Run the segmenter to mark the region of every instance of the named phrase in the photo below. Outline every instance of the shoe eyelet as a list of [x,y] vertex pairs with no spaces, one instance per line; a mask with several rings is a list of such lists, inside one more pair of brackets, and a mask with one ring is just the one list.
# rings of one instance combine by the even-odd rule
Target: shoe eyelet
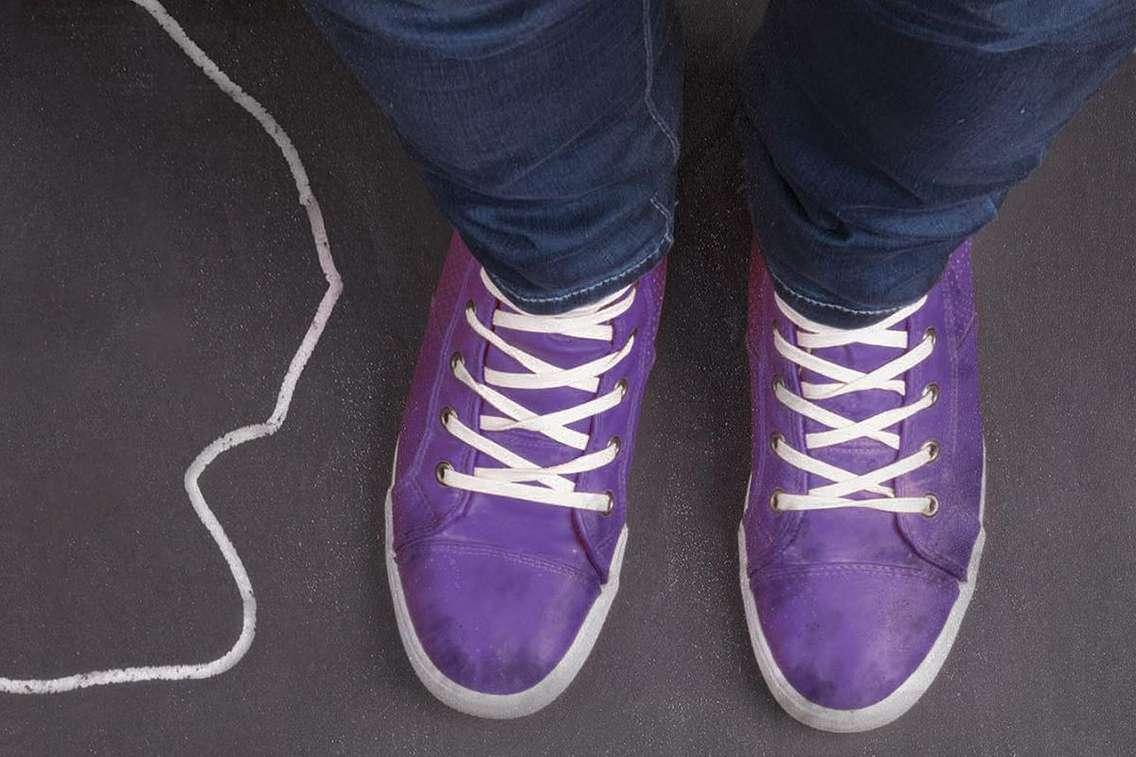
[[442,461],[435,467],[435,476],[437,481],[440,485],[448,487],[448,485],[445,480],[445,476],[446,472],[454,470],[452,464],[447,461]]
[[782,511],[779,504],[779,496],[784,493],[782,490],[774,488],[771,493],[769,501],[769,505],[772,511],[776,513],[781,513]]
[[615,386],[620,392],[621,399],[626,396],[629,390],[629,383],[626,378],[622,378],[617,381]]
[[778,334],[780,331],[780,319],[774,318],[771,323],[772,331],[773,334]]
[[931,405],[934,405],[938,401],[940,394],[940,389],[937,383],[932,382],[926,385],[923,390],[923,396],[931,395]]
[[927,440],[920,448],[928,453],[928,462],[933,462],[939,457],[940,451],[940,444],[935,440]]
[[450,419],[456,416],[456,412],[453,407],[447,406],[441,410],[439,417],[442,426],[448,429],[448,424]]
[[607,447],[615,447],[615,454],[618,455],[621,450],[622,446],[622,439],[618,436],[613,436],[608,440]]
[[925,341],[930,339],[933,348],[935,344],[937,336],[937,332],[934,326],[929,326],[924,330],[922,339]]
[[928,506],[920,513],[927,518],[932,518],[936,516],[939,511],[940,507],[939,501],[935,495],[929,493],[925,495],[928,501]]
[[779,388],[784,388],[785,384],[781,376],[775,376],[771,382],[771,386],[772,390],[775,396]]
[[464,365],[464,359],[460,352],[454,352],[450,359],[450,366],[452,371],[456,373],[457,369],[459,365]]
[[770,447],[772,451],[777,452],[779,443],[784,442],[784,436],[779,432],[773,432],[770,437]]
[[473,299],[469,299],[465,307],[466,312],[474,314],[476,313],[476,304]]
[[613,513],[615,506],[615,500],[614,495],[609,489],[605,494],[607,498],[607,505],[605,509],[600,511],[601,517],[608,517]]

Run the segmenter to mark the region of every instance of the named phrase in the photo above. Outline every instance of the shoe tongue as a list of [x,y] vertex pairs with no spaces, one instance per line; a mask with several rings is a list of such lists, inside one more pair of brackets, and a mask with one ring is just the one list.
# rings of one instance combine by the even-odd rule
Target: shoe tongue
[[[806,450],[814,458],[857,474],[868,472],[894,462],[899,452],[871,438],[860,438],[830,446]],[[853,421],[859,421],[900,406],[904,401],[902,395],[881,388],[852,392],[828,399],[812,400],[818,405]],[[814,349],[812,354],[841,366],[865,373],[871,372],[901,355],[902,351],[895,348],[858,344]],[[823,384],[831,383],[830,379],[808,370],[801,370],[801,381]],[[804,427],[806,434],[831,430],[828,426],[805,417]],[[809,489],[832,483],[825,478],[809,474]],[[849,496],[858,499],[871,498],[878,495],[858,493]]]
[[[509,344],[557,367],[572,368],[608,355],[612,350],[611,342],[556,334],[544,334],[493,326],[494,330]],[[523,429],[503,431],[481,431],[486,437],[537,464],[545,467],[565,462],[579,456],[582,452],[537,432]],[[576,406],[594,398],[596,393],[570,387],[550,389],[524,389],[492,386],[495,390],[533,412],[542,415]],[[528,369],[489,343],[485,363],[486,367],[500,371],[528,373]],[[591,426],[590,418],[586,418],[569,425],[573,430],[588,434]],[[478,465],[499,468],[499,462],[479,454]],[[505,416],[484,402],[482,413]]]

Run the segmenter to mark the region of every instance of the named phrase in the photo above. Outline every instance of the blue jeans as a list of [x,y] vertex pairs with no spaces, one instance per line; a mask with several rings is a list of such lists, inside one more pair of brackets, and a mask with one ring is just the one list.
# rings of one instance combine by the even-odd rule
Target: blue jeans
[[[954,247],[993,218],[1007,192],[1037,165],[1054,134],[1136,45],[1136,0],[775,0],[741,61],[739,118],[754,229],[781,294],[806,316],[837,326],[866,324],[918,298],[934,284]],[[418,161],[439,207],[506,295],[533,313],[561,312],[626,286],[664,255],[672,241],[681,98],[681,40],[674,13],[665,0],[373,0],[306,0],[308,11],[396,128],[407,149]]]

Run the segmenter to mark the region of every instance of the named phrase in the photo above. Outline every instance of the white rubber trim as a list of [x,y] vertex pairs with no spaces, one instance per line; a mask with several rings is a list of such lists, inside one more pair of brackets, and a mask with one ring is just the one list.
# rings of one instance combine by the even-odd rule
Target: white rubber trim
[[[845,710],[829,708],[813,703],[793,687],[777,664],[764,635],[748,577],[744,517],[738,532],[741,588],[747,624],[754,651],[762,676],[777,702],[794,718],[808,726],[825,731],[842,733],[872,730],[892,722],[912,707],[929,687],[939,672],[955,640],[963,617],[972,598],[985,539],[984,519],[986,468],[984,455],[980,500],[980,531],[971,552],[966,582],[960,582],[958,596],[938,637],[927,655],[912,674],[891,694],[879,702],[863,708]],[[746,508],[749,501],[749,488],[747,484]]]
[[602,628],[619,587],[619,578],[629,531],[624,525],[612,558],[608,581],[603,585],[575,638],[563,658],[544,679],[525,691],[505,695],[485,693],[464,687],[449,678],[432,663],[414,629],[403,590],[393,547],[392,508],[391,492],[394,485],[394,475],[392,470],[392,483],[387,495],[385,507],[385,548],[387,569],[399,634],[413,669],[426,688],[439,700],[455,710],[478,717],[497,719],[510,719],[532,714],[554,701],[574,679],[588,657]]

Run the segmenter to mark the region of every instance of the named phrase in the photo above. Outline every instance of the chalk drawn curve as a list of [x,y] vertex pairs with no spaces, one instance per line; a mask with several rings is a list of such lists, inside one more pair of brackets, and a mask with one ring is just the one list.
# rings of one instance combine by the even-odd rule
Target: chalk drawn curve
[[295,181],[301,206],[306,210],[321,268],[328,285],[305,335],[284,376],[273,412],[265,422],[243,426],[228,432],[204,448],[191,463],[184,474],[184,485],[195,512],[219,548],[230,570],[242,600],[242,629],[236,641],[224,655],[205,663],[138,666],[101,670],[47,679],[17,679],[0,677],[0,693],[43,694],[58,693],[95,686],[146,681],[204,679],[223,673],[238,663],[251,646],[255,634],[256,602],[248,574],[235,548],[203,496],[198,481],[207,466],[221,454],[243,443],[274,434],[284,424],[297,382],[321,335],[342,290],[342,281],[333,260],[319,203],[311,190],[307,173],[291,140],[267,110],[233,81],[197,46],[157,0],[130,0],[147,11],[196,65],[223,91],[258,121],[282,152]]

